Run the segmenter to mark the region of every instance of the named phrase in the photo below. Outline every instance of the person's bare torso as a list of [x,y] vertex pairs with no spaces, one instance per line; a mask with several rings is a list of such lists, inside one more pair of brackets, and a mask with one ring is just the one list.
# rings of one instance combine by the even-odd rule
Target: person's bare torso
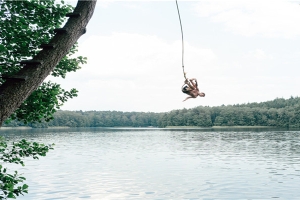
[[194,98],[196,98],[198,96],[199,92],[199,90],[197,89],[193,89],[195,90],[190,91],[189,95]]

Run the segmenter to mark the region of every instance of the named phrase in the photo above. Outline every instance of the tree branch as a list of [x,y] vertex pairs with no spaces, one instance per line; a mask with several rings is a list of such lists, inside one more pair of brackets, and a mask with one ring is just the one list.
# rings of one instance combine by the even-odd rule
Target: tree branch
[[17,81],[13,79],[7,79],[5,83],[0,86],[0,128],[4,121],[11,115],[32,92],[38,88],[38,87],[44,80],[52,71],[55,67],[69,51],[79,38],[85,33],[87,25],[93,14],[96,5],[96,1],[79,0],[74,10],[74,13],[79,13],[81,15],[71,16],[63,28],[64,31],[57,31],[55,36],[51,39],[49,44],[53,44],[55,48],[45,48],[36,55],[32,60],[41,62],[41,64],[37,64],[31,63],[25,64],[23,68],[19,72],[14,75],[28,78],[24,81]]

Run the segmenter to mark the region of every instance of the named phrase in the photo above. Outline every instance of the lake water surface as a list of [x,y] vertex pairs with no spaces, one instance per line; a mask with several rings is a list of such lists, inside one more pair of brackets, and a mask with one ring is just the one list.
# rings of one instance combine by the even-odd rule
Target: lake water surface
[[10,140],[18,140],[23,138],[48,144],[55,143],[55,149],[49,152],[47,156],[37,160],[29,159],[25,161],[26,166],[17,168],[27,179],[26,182],[29,186],[29,194],[16,199],[23,200],[85,199],[106,200],[159,199],[163,200],[178,199],[298,199],[300,195],[300,131],[253,129],[242,130],[236,129],[229,130],[213,129],[176,130],[156,129],[117,129],[83,128],[82,129],[10,130],[1,130],[0,134]]

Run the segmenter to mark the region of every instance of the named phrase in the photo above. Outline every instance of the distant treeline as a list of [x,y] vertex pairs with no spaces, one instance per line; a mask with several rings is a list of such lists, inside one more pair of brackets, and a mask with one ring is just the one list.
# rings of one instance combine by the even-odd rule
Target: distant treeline
[[[201,106],[190,109],[173,110],[173,111],[163,113],[141,112],[100,111],[58,111],[54,116],[54,120],[48,122],[27,124],[27,125],[35,128],[44,127],[61,126],[76,127],[156,127],[179,126],[197,126],[201,127],[222,126],[262,126],[285,127],[300,127],[300,97],[292,97],[288,99],[278,98],[274,100],[260,103],[252,103],[213,107]],[[10,123],[3,126],[24,126],[23,122],[13,121]]]

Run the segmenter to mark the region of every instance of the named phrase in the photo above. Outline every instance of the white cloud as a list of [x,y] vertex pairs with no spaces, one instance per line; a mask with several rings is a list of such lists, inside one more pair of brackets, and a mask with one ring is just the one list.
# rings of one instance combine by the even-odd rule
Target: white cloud
[[188,43],[185,44],[186,50],[185,66],[188,77],[198,78],[200,90],[206,93],[206,97],[189,100],[183,104],[182,100],[187,96],[180,91],[183,83],[183,77],[181,63],[181,41],[167,42],[156,36],[124,33],[115,33],[111,35],[90,36],[80,46],[78,55],[88,56],[88,64],[78,71],[67,76],[66,80],[54,79],[67,89],[75,87],[79,90],[79,96],[67,102],[62,109],[67,110],[105,110],[158,112],[169,111],[175,109],[190,108],[202,105],[216,106],[215,105],[266,101],[282,96],[287,98],[296,92],[299,81],[283,76],[282,71],[274,69],[268,62],[275,62],[268,52],[258,48],[241,57],[231,61],[226,61],[220,58],[210,49],[205,49],[193,46]]
[[300,8],[299,4],[291,1],[275,0],[270,1],[268,0],[257,1],[243,0],[233,0],[231,1],[200,1],[195,8],[198,15],[202,17],[207,17],[216,23],[222,23],[228,31],[246,36],[251,36],[258,35],[266,37],[276,37],[293,38],[300,35],[300,26],[298,26],[300,19]]
[[[115,33],[109,36],[92,36],[80,46],[79,54],[88,57],[88,64],[82,71],[91,75],[96,75],[106,77],[111,77],[123,79],[143,79],[149,77],[150,74],[156,77],[162,76],[167,77],[172,72],[179,75],[181,72],[181,42],[177,41],[173,43],[168,43],[155,36],[123,33]],[[198,66],[205,65],[215,58],[214,53],[209,49],[200,49],[192,46],[187,43],[185,48],[186,50],[186,56],[185,61],[187,66],[192,65],[196,68],[195,72],[199,71]],[[193,64],[197,62],[197,66]]]
[[[94,18],[94,23],[104,18],[106,23],[94,24],[84,36],[84,40],[80,40],[79,55],[88,56],[88,64],[76,73],[68,74],[66,80],[55,79],[66,89],[77,88],[80,96],[69,101],[62,109],[71,110],[109,110],[132,111],[151,111],[155,112],[194,107],[200,105],[215,105],[241,103],[269,100],[282,96],[287,97],[298,94],[300,80],[297,76],[299,69],[299,52],[295,45],[300,35],[299,26],[292,25],[299,21],[299,4],[281,1],[213,1],[200,1],[189,3],[179,3],[179,6],[185,19],[184,27],[194,27],[198,23],[206,27],[192,29],[193,33],[188,29],[184,29],[187,34],[185,45],[185,67],[188,77],[196,77],[199,82],[200,90],[206,92],[206,98],[194,99],[181,103],[185,96],[180,90],[183,82],[183,78],[181,62],[181,44],[180,37],[174,36],[175,32],[179,35],[175,4],[171,4],[176,29],[169,28],[161,29],[166,26],[167,21],[155,19],[158,26],[150,26],[151,30],[161,36],[147,35],[149,30],[142,26],[143,20],[138,20],[132,25],[118,24],[119,17],[124,17],[123,23],[132,22],[132,16],[139,17],[140,11],[133,9],[132,5],[136,4],[142,8],[148,7],[152,9],[145,9],[145,19],[154,20],[155,13],[162,11],[156,9],[157,4],[132,2],[122,3],[121,10],[118,3],[113,3],[106,8],[107,16],[102,16],[98,19]],[[225,34],[219,25],[223,25],[227,30],[241,35],[252,36],[277,37],[278,38],[267,39],[260,37],[249,38],[237,37],[233,34]],[[185,13],[186,8],[191,8],[194,4],[198,5],[197,11],[201,17],[201,21],[191,13]],[[110,15],[118,16],[111,20]],[[293,37],[297,38],[292,40],[284,39]],[[132,12],[131,16],[127,16],[128,11]],[[163,14],[167,16],[168,12]]]
[[[68,75],[67,81],[55,79],[66,88],[76,87],[80,92],[78,97],[69,101],[63,109],[72,109],[76,108],[84,110],[111,110],[134,111],[167,111],[185,106],[182,101],[186,96],[180,91],[184,80],[182,71],[181,60],[181,41],[177,41],[169,43],[153,35],[146,35],[123,33],[115,33],[108,36],[92,36],[87,39],[80,46],[78,54],[84,56],[88,56],[88,64],[79,71]],[[188,77],[198,77],[211,69],[210,64],[216,57],[212,50],[197,48],[187,43],[185,44],[186,54],[186,68]],[[196,100],[192,107],[198,105]]]
[[266,52],[261,49],[256,49],[253,51],[247,52],[249,53],[244,56],[244,57],[249,59],[256,60],[260,60],[273,59],[273,56],[272,55],[268,55]]

